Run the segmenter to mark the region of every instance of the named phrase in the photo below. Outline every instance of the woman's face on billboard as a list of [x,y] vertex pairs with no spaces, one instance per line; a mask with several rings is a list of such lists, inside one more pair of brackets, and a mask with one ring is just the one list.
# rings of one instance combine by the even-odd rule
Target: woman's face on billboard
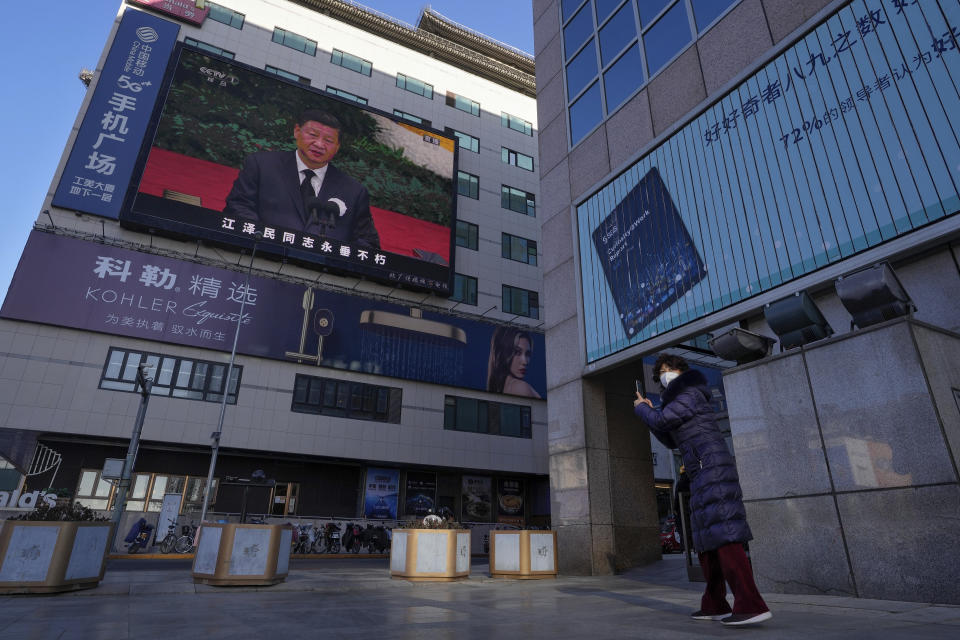
[[531,356],[531,347],[529,339],[520,336],[515,342],[513,351],[510,362],[510,375],[521,380],[525,378],[528,366]]

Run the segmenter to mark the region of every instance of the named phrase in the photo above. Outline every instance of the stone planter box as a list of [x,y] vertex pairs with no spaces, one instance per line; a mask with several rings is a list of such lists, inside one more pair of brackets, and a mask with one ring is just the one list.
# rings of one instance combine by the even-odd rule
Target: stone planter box
[[416,581],[450,581],[468,578],[470,571],[470,531],[461,529],[393,529],[390,562],[391,577]]
[[555,578],[558,572],[557,545],[557,535],[555,531],[526,530],[491,530],[490,535],[490,576],[495,577],[530,579]]
[[284,581],[288,574],[293,528],[289,525],[249,524],[219,524],[209,523],[203,525],[195,554],[192,573],[194,582],[219,586],[257,586],[272,585]]
[[96,587],[103,578],[107,553],[112,531],[111,522],[55,522],[6,520],[0,528],[0,594],[33,593],[55,593]]

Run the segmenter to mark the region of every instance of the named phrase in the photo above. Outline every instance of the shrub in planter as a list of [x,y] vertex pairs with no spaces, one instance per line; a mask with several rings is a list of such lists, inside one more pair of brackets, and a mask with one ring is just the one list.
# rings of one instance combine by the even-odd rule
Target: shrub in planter
[[44,502],[31,512],[13,517],[3,522],[0,531],[0,594],[23,593],[47,593],[96,587],[102,579],[112,530],[111,523],[88,508],[76,503],[50,505]]

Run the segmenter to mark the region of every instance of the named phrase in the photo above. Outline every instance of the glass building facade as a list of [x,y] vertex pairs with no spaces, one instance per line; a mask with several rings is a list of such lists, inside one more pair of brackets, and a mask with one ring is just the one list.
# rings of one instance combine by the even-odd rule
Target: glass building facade
[[[840,9],[577,207],[587,358],[591,362],[953,214],[960,208],[960,4],[948,0],[912,3],[893,0],[857,0]],[[636,45],[650,75],[654,32],[658,22],[683,7],[690,25],[697,24],[696,11],[707,5],[718,17],[728,3],[673,2],[627,2],[600,16],[612,2],[568,0],[562,4],[569,110],[574,145],[578,132],[596,125],[576,123],[582,101],[605,80],[617,62],[603,55],[603,30],[618,11],[635,11],[640,37],[623,41],[623,52]],[[594,77],[571,83],[587,40],[596,40]],[[570,29],[582,11],[589,9],[592,28]],[[651,12],[662,3],[646,31],[642,12]],[[597,99],[611,110],[610,89]]]
[[560,4],[566,90],[572,145],[576,145],[608,115],[612,113],[672,60],[739,0],[562,0]]

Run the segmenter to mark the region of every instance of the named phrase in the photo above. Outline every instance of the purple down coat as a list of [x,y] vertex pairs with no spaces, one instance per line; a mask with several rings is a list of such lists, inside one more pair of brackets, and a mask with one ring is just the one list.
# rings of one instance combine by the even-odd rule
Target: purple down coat
[[666,444],[672,441],[681,454],[683,464],[690,481],[691,528],[694,550],[698,552],[711,551],[730,543],[746,542],[753,538],[747,522],[735,461],[715,420],[705,377],[698,371],[692,369],[682,373],[668,385],[661,395],[661,410],[653,409],[644,404],[637,404],[634,412],[643,420],[658,439]]

